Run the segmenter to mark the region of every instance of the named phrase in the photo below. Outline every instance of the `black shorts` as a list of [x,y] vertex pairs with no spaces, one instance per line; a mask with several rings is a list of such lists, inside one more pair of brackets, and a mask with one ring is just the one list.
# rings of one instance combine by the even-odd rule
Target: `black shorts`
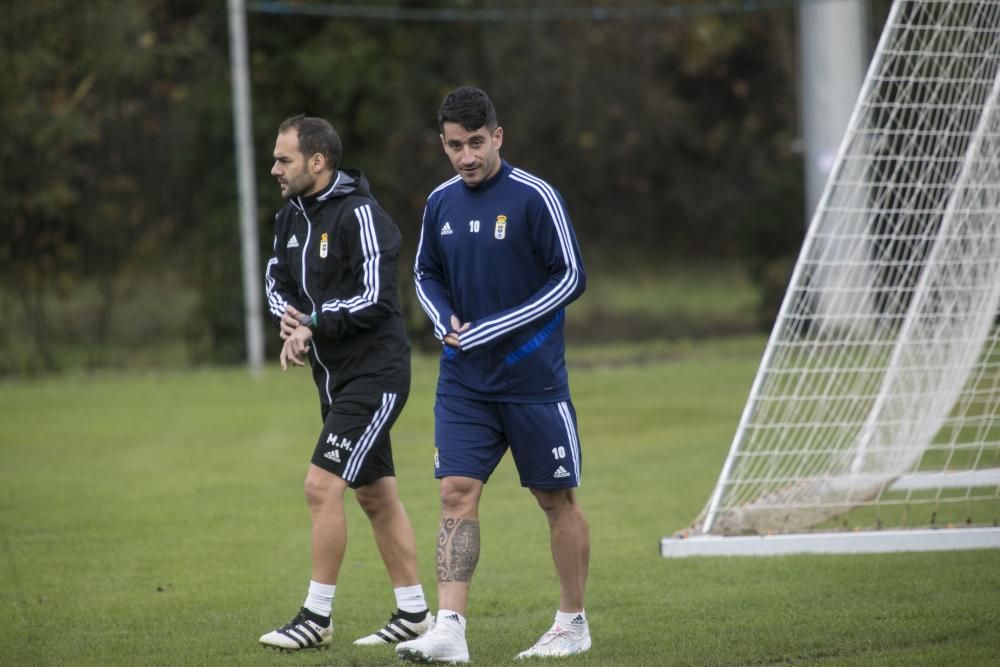
[[333,405],[321,405],[324,423],[311,460],[313,464],[344,479],[350,488],[356,488],[370,484],[385,476],[395,476],[391,449],[390,430],[406,402],[408,394],[383,393],[379,394],[359,394],[335,395]]

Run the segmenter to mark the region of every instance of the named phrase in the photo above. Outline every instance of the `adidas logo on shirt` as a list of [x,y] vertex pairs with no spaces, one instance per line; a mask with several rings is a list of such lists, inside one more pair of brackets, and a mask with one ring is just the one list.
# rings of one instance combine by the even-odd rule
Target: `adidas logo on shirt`
[[296,236],[293,234],[289,239],[286,245],[286,248],[299,248],[299,243]]
[[337,463],[341,462],[340,454],[338,449],[334,449],[325,453],[323,456]]
[[571,476],[569,472],[562,466],[559,466],[555,472],[554,471],[553,477],[559,479],[569,477]]
[[449,235],[454,233],[451,227],[449,222],[446,221],[444,225],[441,230],[440,235]]

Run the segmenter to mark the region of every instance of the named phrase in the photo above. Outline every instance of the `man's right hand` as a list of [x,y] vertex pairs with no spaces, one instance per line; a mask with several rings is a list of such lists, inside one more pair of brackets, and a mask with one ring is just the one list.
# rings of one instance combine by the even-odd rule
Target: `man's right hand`
[[471,323],[467,322],[463,324],[456,315],[452,314],[450,319],[452,331],[445,335],[443,340],[445,344],[457,349],[461,349],[461,344],[459,338],[459,334],[465,331],[470,327]]

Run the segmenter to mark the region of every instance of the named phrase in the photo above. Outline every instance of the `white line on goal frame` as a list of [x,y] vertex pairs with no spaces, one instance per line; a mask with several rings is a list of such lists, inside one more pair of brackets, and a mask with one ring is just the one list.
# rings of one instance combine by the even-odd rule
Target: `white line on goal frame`
[[908,551],[934,551],[1000,548],[1000,527],[970,528],[957,528],[811,533],[753,536],[727,536],[699,535],[688,537],[663,537],[660,546],[661,556],[665,558],[680,558],[696,556],[763,556],[805,554],[863,554]]
[[949,489],[960,488],[991,487],[1000,487],[1000,468],[989,468],[991,469],[952,471],[928,472],[919,472],[901,476],[890,487],[892,491]]

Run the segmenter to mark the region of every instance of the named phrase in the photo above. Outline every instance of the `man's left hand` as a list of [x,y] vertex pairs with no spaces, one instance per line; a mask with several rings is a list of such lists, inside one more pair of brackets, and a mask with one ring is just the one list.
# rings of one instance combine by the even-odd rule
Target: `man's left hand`
[[296,366],[305,366],[304,356],[307,355],[310,349],[310,343],[313,333],[309,327],[303,326],[297,326],[286,339],[279,357],[282,370],[287,370],[289,361]]
[[291,305],[286,305],[285,312],[282,316],[280,323],[280,336],[282,340],[288,340],[294,330],[301,326],[306,316]]

